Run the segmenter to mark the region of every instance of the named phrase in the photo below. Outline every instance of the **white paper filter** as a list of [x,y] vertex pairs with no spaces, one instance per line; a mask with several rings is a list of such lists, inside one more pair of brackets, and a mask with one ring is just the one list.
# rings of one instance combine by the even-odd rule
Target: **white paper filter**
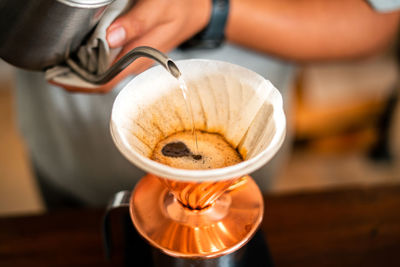
[[114,103],[111,119],[111,132],[116,145],[125,157],[140,168],[161,177],[190,181],[220,180],[238,177],[253,172],[270,160],[280,147],[284,139],[286,123],[282,105],[282,97],[276,88],[268,81],[254,72],[239,66],[224,62],[207,60],[185,60],[176,62],[189,89],[196,129],[211,132],[221,133],[244,157],[244,161],[236,165],[218,169],[206,170],[188,170],[173,168],[153,161],[148,158],[159,141],[176,132],[184,130],[191,130],[191,119],[177,80],[160,66],[153,67],[134,78],[119,94]]

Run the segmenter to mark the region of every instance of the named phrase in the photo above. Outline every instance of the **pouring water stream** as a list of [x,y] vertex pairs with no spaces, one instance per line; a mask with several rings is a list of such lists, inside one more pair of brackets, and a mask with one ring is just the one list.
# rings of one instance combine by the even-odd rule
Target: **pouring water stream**
[[195,145],[196,152],[193,154],[198,155],[198,144],[197,135],[195,127],[193,110],[192,108],[190,94],[187,86],[182,76],[177,77],[179,84],[182,93],[186,107],[187,110],[190,115],[192,130],[192,134],[194,137]]

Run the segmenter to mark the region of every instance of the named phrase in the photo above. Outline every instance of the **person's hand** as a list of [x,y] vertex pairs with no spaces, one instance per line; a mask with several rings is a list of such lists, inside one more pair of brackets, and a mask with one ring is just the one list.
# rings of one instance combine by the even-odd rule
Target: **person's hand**
[[[115,20],[107,30],[107,39],[108,43],[111,48],[124,47],[116,60],[117,60],[133,48],[144,45],[153,47],[163,52],[168,52],[203,29],[207,24],[210,16],[211,8],[211,0],[139,0],[135,4],[129,11]],[[141,58],[135,61],[111,81],[106,84],[94,89],[87,89],[60,85],[69,91],[90,92],[101,92],[105,93],[111,90],[116,84],[129,75],[139,73],[151,66],[155,62],[149,59]]]

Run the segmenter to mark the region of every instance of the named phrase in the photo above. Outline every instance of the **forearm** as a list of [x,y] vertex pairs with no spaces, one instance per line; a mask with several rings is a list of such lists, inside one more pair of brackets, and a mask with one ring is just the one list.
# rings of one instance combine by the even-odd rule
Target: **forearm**
[[375,13],[363,0],[235,0],[231,0],[231,7],[226,29],[226,34],[229,41],[283,58],[297,61],[326,60],[361,57],[375,53],[388,45],[396,34],[399,17],[398,13],[382,14]]

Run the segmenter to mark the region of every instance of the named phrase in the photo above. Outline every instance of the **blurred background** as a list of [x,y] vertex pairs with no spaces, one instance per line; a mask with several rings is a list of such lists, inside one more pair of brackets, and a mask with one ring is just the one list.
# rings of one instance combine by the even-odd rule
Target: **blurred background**
[[[314,190],[323,190],[339,187],[361,187],[400,183],[400,116],[398,86],[399,73],[396,58],[392,52],[359,61],[343,62],[300,66],[298,73],[293,104],[290,109],[292,119],[289,122],[295,131],[294,142],[292,152],[272,186],[272,193],[285,193]],[[14,87],[13,68],[0,60],[0,216],[39,213],[45,211],[36,183],[33,177],[30,164],[23,141],[18,131],[14,109]]]

